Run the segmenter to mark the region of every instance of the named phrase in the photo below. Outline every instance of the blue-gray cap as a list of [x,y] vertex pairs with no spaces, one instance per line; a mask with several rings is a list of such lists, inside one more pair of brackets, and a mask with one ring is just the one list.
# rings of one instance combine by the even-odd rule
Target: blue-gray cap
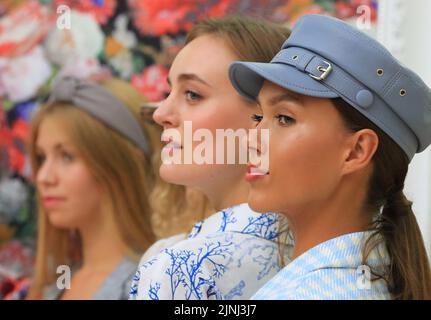
[[335,18],[321,15],[304,15],[296,23],[289,38],[285,42],[280,51],[269,63],[235,62],[229,67],[229,76],[233,85],[240,94],[251,99],[256,99],[265,79],[289,90],[308,96],[328,98],[342,98],[385,132],[404,150],[410,161],[415,153],[423,151],[431,142],[431,91],[417,74],[404,66],[397,60],[378,42],[344,22]]

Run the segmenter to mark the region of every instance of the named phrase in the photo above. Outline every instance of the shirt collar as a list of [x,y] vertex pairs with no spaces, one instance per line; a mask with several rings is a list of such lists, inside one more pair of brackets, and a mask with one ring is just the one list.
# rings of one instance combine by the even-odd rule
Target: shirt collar
[[279,229],[280,217],[277,213],[257,213],[250,208],[246,202],[242,204],[238,205],[221,210],[215,213],[209,217],[197,223],[193,226],[192,230],[188,236],[188,238],[194,238],[198,236],[202,236],[214,233],[225,232],[239,232],[239,233],[251,235],[265,239],[275,241],[279,235],[280,231]]
[[369,267],[375,269],[386,268],[390,263],[390,258],[384,241],[377,235],[379,241],[374,243],[378,243],[370,252],[365,262],[362,261],[364,244],[367,240],[372,235],[373,231],[366,231],[347,234],[326,241],[310,249],[292,261],[289,265],[285,267],[285,272],[293,276],[300,276],[319,269],[332,268],[347,268],[356,269],[365,264]]

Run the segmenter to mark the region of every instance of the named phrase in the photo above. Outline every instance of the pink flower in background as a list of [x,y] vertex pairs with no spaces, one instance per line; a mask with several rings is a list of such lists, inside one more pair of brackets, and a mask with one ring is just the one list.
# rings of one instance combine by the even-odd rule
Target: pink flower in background
[[167,80],[168,72],[168,68],[161,65],[153,65],[144,69],[141,75],[134,75],[131,79],[131,84],[137,89],[145,95],[148,100],[152,102],[156,102],[161,100],[165,98],[170,89]]
[[57,77],[70,76],[82,79],[86,79],[91,78],[91,79],[106,78],[112,76],[109,68],[101,65],[99,61],[95,58],[78,58],[77,60],[69,63],[62,67],[57,76]]
[[53,25],[55,17],[49,13],[48,7],[42,6],[38,1],[33,0],[25,2],[10,13],[0,19],[0,56],[7,57],[14,57],[25,54],[33,49],[44,37]]
[[78,10],[78,11],[91,14],[95,19],[99,23],[103,25],[107,23],[110,17],[114,14],[117,4],[117,0],[54,0],[54,6],[56,7],[60,5],[66,5],[72,9]]

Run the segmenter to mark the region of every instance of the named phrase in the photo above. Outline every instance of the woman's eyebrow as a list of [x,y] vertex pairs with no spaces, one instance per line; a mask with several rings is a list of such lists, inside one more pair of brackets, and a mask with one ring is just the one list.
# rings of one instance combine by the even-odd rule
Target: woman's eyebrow
[[[195,74],[191,73],[185,73],[178,75],[178,77],[177,78],[179,82],[181,82],[189,80],[197,81],[209,87],[211,87],[211,85]],[[171,85],[171,81],[169,77],[167,79],[168,84]]]
[[290,93],[285,93],[287,92],[271,97],[268,101],[268,105],[270,106],[273,106],[281,102],[287,101],[288,102],[300,103],[300,99],[294,95]]
[[40,153],[44,152],[44,150],[41,146],[37,145],[36,144],[35,149],[36,153]]
[[[59,142],[54,145],[53,150],[57,151],[60,150],[67,148],[73,148],[72,145],[67,142]],[[36,145],[36,151],[44,152],[43,151],[43,147]]]

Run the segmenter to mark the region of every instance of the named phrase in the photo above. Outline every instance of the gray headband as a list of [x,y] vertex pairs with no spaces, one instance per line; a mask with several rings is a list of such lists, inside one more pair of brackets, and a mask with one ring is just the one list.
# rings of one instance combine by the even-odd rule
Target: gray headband
[[48,101],[48,105],[57,102],[70,102],[80,109],[87,112],[110,127],[129,139],[141,149],[147,158],[150,158],[150,150],[148,142],[144,135],[141,127],[137,120],[132,113],[120,100],[103,88],[96,84],[91,82],[71,77],[62,77],[55,82]]

